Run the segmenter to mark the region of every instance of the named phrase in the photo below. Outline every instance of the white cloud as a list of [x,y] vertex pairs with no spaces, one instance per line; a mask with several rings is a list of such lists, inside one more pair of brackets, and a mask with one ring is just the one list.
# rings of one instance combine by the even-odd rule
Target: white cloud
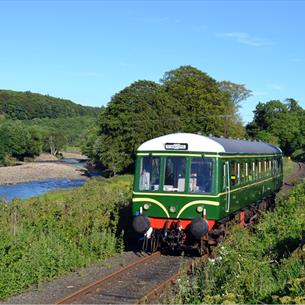
[[231,39],[236,41],[236,42],[250,46],[258,47],[272,45],[272,43],[270,40],[262,38],[251,36],[250,34],[243,32],[228,32],[226,33],[218,33],[217,36],[219,37],[223,37]]

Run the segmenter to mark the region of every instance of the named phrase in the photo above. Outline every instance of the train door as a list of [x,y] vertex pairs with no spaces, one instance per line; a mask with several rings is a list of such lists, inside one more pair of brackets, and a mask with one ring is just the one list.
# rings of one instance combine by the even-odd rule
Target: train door
[[229,212],[230,210],[231,198],[231,194],[230,189],[231,191],[230,180],[230,170],[229,161],[225,161],[224,168],[224,172],[225,190],[226,197],[225,208],[225,212]]

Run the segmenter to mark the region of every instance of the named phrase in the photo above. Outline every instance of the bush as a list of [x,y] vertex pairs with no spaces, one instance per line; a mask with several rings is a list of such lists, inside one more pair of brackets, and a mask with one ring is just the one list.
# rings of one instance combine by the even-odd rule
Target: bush
[[29,286],[95,262],[101,261],[121,251],[123,242],[118,231],[119,211],[129,203],[131,194],[131,176],[125,176],[109,179],[101,179],[90,181],[80,188],[62,191],[54,191],[38,197],[23,201],[17,200],[8,204],[0,203],[0,298],[3,299],[24,289]]

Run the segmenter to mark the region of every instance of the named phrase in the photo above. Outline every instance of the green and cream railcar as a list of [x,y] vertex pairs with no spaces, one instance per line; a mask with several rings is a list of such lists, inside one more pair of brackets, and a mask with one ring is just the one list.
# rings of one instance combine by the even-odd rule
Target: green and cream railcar
[[159,235],[174,227],[179,231],[180,244],[187,240],[188,231],[197,239],[207,234],[220,221],[235,212],[240,210],[274,193],[281,187],[283,178],[282,169],[282,153],[280,149],[267,143],[211,137],[187,133],[177,133],[156,138],[143,143],[138,149],[137,154],[132,209],[134,217],[133,226],[136,231],[149,237],[157,231]]

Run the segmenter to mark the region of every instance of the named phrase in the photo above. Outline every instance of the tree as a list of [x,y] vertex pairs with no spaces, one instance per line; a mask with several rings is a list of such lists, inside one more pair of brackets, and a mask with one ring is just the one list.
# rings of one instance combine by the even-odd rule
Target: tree
[[267,141],[279,145],[286,155],[290,155],[297,149],[305,145],[305,131],[303,126],[303,122],[305,113],[295,100],[291,99],[286,100],[286,104],[278,100],[272,100],[266,103],[258,103],[254,112],[254,120],[246,126],[247,133],[250,137]]
[[63,133],[59,130],[50,128],[47,132],[47,134],[44,138],[44,150],[49,152],[53,155],[54,155],[58,154],[61,149],[65,146],[67,140]]
[[207,134],[211,133],[219,136],[223,135],[228,136],[242,137],[245,133],[241,122],[234,107],[232,107],[232,102],[230,94],[224,90],[221,90],[219,84],[207,74],[191,66],[182,66],[182,67],[165,73],[164,77],[160,80],[167,92],[175,99],[179,116],[180,116],[186,131],[193,132],[200,132],[203,134]]
[[252,95],[252,91],[246,88],[244,84],[236,84],[229,81],[223,81],[218,83],[221,90],[228,93],[230,96],[234,106],[237,110],[240,108],[240,103],[244,100],[245,100]]
[[[150,81],[137,81],[116,94],[111,100],[107,107],[102,111],[98,120],[98,130],[93,149],[90,150],[95,152],[95,158],[114,173],[119,173],[133,166],[135,157],[136,150],[141,143],[147,140],[161,135],[179,130],[181,125],[178,118],[175,114],[175,105],[174,101],[165,91],[161,85]],[[88,137],[88,141],[94,140],[94,135]],[[90,143],[86,142],[87,151]]]

